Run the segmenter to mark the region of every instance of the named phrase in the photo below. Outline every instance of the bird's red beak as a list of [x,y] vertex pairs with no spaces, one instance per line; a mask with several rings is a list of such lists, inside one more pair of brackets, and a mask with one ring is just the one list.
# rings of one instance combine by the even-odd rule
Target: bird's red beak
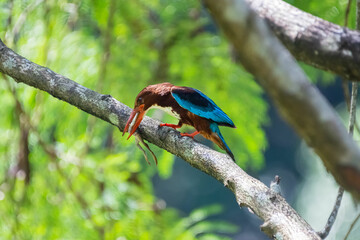
[[144,108],[144,104],[142,104],[134,109],[130,115],[123,132],[123,136],[127,131],[130,133],[127,139],[129,139],[133,134],[136,130],[140,124],[143,118],[145,113]]

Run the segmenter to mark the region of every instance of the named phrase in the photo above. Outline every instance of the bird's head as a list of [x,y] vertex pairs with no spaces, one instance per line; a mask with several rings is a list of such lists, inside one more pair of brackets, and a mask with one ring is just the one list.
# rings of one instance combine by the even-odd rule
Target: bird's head
[[133,134],[136,130],[140,124],[146,112],[149,108],[155,104],[156,94],[150,86],[148,87],[143,89],[137,96],[135,100],[135,103],[134,108],[127,122],[123,132],[123,136],[127,131],[130,133],[127,139],[129,139]]
[[171,88],[174,86],[170,83],[166,82],[167,83],[162,83],[148,86],[143,89],[137,96],[135,100],[135,104],[134,109],[130,115],[123,132],[123,136],[127,131],[130,133],[127,139],[131,137],[136,130],[140,124],[147,110],[158,103],[163,100],[164,96],[170,94]]

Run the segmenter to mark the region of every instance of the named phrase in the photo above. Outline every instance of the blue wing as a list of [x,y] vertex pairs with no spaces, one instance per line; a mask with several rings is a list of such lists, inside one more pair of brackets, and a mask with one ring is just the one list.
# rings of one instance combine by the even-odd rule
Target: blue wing
[[172,89],[172,95],[180,106],[185,109],[199,116],[210,120],[224,126],[235,127],[234,123],[232,121],[213,101],[208,97],[200,91],[196,89],[185,87],[177,87]]

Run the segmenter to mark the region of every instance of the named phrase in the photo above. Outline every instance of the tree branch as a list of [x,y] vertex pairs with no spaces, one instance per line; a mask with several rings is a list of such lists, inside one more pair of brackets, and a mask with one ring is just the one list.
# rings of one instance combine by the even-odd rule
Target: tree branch
[[283,116],[314,150],[320,157],[328,170],[335,178],[337,182],[353,195],[356,199],[360,199],[360,149],[347,132],[342,122],[334,110],[318,90],[314,87],[289,53],[268,28],[264,21],[251,10],[244,0],[226,0],[222,1],[212,0],[204,0],[206,5],[238,53],[239,60],[249,72],[253,74],[272,99],[280,112]]
[[261,17],[266,20],[269,25],[276,35],[293,55],[296,59],[318,68],[331,72],[351,81],[360,81],[360,32],[351,30],[324,20],[302,11],[281,0],[274,0],[270,1],[264,0],[245,0],[256,13]]
[[[231,190],[234,194],[239,205],[248,207],[265,222],[262,228],[270,237],[278,237],[284,239],[320,239],[315,232],[280,195],[276,194],[262,183],[248,175],[226,155],[215,151],[188,138],[184,138],[176,131],[169,128],[159,128],[159,122],[146,116],[140,125],[138,132],[143,138],[156,145],[180,157],[193,166],[215,178]],[[125,105],[117,101],[109,95],[103,95],[86,88],[69,79],[62,76],[46,68],[33,63],[17,54],[7,47],[0,40],[0,71],[14,78],[17,82],[21,82],[47,92],[58,99],[65,101],[77,107],[82,110],[102,119],[116,126],[122,131],[130,113],[131,109]]]

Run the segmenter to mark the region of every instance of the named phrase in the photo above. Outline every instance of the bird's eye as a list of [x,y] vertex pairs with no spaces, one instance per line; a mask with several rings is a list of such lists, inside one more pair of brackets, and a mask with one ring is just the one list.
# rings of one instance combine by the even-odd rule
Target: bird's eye
[[143,98],[139,97],[137,101],[139,103],[137,104],[142,104],[143,102]]

